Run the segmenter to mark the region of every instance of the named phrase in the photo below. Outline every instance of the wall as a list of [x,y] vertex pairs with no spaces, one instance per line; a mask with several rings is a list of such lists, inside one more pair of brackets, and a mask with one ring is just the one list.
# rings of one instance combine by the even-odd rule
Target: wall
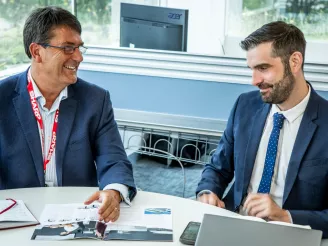
[[[250,85],[227,83],[212,82],[195,80],[179,79],[145,76],[123,74],[103,72],[81,71],[80,69],[79,76],[86,81],[91,82],[109,90],[115,108],[119,108],[171,114],[184,115],[196,117],[218,119],[223,120],[227,120],[232,107],[239,94],[256,89],[256,88]],[[328,91],[323,91],[318,93],[328,100]]]
[[188,37],[188,52],[196,54],[205,54],[214,55],[218,56],[223,55],[223,49],[225,33],[225,16],[226,0],[201,0],[203,1],[195,0],[166,0],[166,7],[174,8],[187,9],[189,10]]

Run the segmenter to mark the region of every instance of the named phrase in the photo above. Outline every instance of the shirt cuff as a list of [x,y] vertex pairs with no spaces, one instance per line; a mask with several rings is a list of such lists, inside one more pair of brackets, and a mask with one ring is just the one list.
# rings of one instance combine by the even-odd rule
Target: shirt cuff
[[204,194],[210,194],[213,192],[209,190],[203,190],[198,193],[196,198],[198,199],[198,198]]
[[292,224],[293,224],[293,220],[291,215],[289,211],[287,210],[286,210],[289,216],[290,222]]
[[131,203],[129,197],[129,188],[125,185],[117,183],[112,183],[114,184],[109,184],[105,186],[103,190],[115,190],[119,192],[121,196],[122,201],[124,201],[127,205],[131,206]]

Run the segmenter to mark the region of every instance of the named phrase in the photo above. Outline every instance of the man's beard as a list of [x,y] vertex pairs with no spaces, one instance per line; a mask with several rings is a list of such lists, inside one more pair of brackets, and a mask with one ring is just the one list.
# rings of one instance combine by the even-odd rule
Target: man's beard
[[[271,88],[271,92],[261,93],[262,99],[264,102],[269,103],[276,104],[280,104],[286,101],[290,95],[294,87],[295,83],[295,79],[291,72],[289,65],[288,63],[286,66],[285,64],[284,74],[283,78],[277,82],[273,84],[265,83],[266,82],[261,83],[258,87],[261,89]],[[269,94],[266,97],[265,94]]]

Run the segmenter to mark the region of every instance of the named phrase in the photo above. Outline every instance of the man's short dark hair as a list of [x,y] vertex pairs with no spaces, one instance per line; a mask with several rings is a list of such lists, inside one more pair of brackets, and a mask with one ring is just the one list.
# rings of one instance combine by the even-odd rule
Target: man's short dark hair
[[39,8],[33,11],[27,19],[25,23],[23,33],[23,37],[25,52],[29,58],[31,58],[31,54],[29,50],[30,43],[48,43],[53,36],[53,29],[60,26],[66,26],[72,29],[77,32],[81,35],[81,25],[77,18],[72,14],[68,11],[60,7],[48,6],[49,7]]
[[288,64],[289,59],[292,54],[297,51],[302,54],[303,58],[302,68],[304,67],[305,51],[306,46],[306,42],[302,31],[292,24],[288,24],[282,21],[276,21],[264,25],[252,33],[242,41],[241,41],[240,45],[243,50],[247,51],[263,43],[272,42],[272,57],[280,57],[285,65]]

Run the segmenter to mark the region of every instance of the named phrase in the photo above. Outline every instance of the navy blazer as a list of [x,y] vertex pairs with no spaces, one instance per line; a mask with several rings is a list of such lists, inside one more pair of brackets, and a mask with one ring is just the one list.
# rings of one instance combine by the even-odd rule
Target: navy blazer
[[[309,225],[314,229],[318,229],[323,231],[323,237],[328,238],[328,102],[317,94],[312,88],[310,98],[302,119],[292,152],[287,172],[282,207],[290,212],[294,223],[304,225]],[[197,189],[197,193],[202,190],[211,190],[221,198],[229,182],[235,177],[235,182],[232,190],[231,201],[227,201],[228,209],[233,210],[237,209],[243,200],[247,195],[247,191],[250,181],[257,152],[266,120],[271,108],[271,104],[264,103],[261,98],[259,91],[254,91],[240,95],[233,108],[228,121],[226,129],[212,158],[211,163],[205,166],[202,177]]]
[[[79,79],[76,83],[68,86],[68,98],[61,101],[59,109],[56,150],[56,167],[58,186],[98,186],[102,190],[107,184],[118,183],[128,186],[131,200],[136,193],[131,164],[128,160],[114,118],[113,110],[108,91]],[[0,81],[0,189],[22,188],[29,187],[43,187],[45,182],[42,153],[37,122],[33,113],[27,89],[27,71]]]

